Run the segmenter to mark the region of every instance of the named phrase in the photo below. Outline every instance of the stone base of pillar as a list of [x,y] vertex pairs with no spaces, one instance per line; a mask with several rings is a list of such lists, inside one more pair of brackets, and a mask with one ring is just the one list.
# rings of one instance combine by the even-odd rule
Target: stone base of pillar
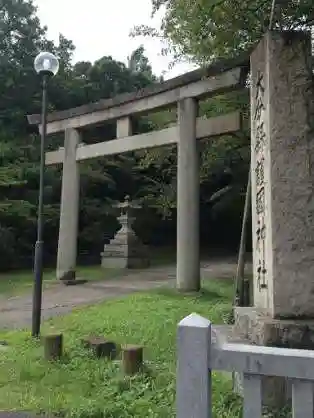
[[88,282],[88,280],[84,279],[77,279],[68,281],[63,281],[61,282],[67,286],[71,286],[80,285],[84,284]]
[[138,258],[130,258],[122,254],[117,254],[113,255],[109,251],[105,252],[105,251],[101,253],[101,265],[103,268],[122,269],[138,269],[149,268],[150,264],[148,259]]
[[103,268],[124,269],[140,269],[149,267],[150,263],[148,255],[148,250],[146,246],[142,244],[132,229],[126,227],[122,227],[111,242],[103,248],[105,249],[101,254],[101,265]]
[[57,270],[57,279],[63,282],[74,281],[76,280],[76,271],[74,270],[68,270],[70,271],[62,272],[58,272]]
[[[233,329],[233,338],[248,344],[298,349],[314,349],[314,319],[284,319],[272,319],[264,310],[253,307],[234,307],[234,317],[235,323]],[[291,385],[288,379],[276,377],[265,377],[262,381],[262,396],[263,404],[270,407],[281,408],[291,400]],[[234,372],[233,377],[234,389],[236,393],[242,395],[242,375]]]
[[61,281],[64,284],[68,286],[70,285],[74,285],[83,284],[87,282],[87,280],[85,279],[80,279],[76,277],[76,272],[75,270],[71,270],[67,272],[59,273],[57,271],[57,279]]

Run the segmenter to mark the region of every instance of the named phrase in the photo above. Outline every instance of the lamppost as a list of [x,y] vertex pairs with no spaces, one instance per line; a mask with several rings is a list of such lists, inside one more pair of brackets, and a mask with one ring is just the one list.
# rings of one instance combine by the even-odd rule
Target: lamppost
[[56,75],[59,69],[59,61],[54,55],[48,52],[41,52],[36,57],[34,63],[35,71],[41,76],[42,82],[42,101],[41,124],[40,128],[41,134],[40,159],[40,175],[37,223],[37,238],[35,246],[34,263],[34,281],[33,296],[32,319],[32,337],[38,337],[40,333],[41,317],[42,293],[43,265],[43,205],[44,183],[45,153],[45,144],[47,121],[47,84],[49,78]]

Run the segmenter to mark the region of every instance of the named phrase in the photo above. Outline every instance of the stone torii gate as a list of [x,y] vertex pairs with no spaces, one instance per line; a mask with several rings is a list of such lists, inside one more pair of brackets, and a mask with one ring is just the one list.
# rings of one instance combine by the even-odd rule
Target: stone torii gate
[[[190,72],[165,82],[154,85],[134,93],[120,95],[112,99],[108,99],[67,110],[48,114],[47,135],[63,131],[65,135],[64,147],[46,154],[46,165],[63,164],[59,236],[57,262],[57,278],[63,280],[75,279],[77,248],[79,205],[79,161],[106,156],[140,149],[174,144],[178,144],[177,191],[177,288],[186,291],[198,291],[200,286],[199,213],[199,161],[197,139],[210,138],[225,134],[235,133],[241,129],[241,116],[239,111],[207,119],[197,117],[199,100],[244,87],[250,62],[246,59],[235,61],[225,61],[206,68]],[[177,106],[178,117],[176,126],[161,130],[132,136],[131,125],[131,117],[175,106]],[[116,120],[116,139],[85,146],[80,139],[80,129],[110,120]],[[41,129],[40,115],[29,115],[28,120],[31,125],[37,125]]]

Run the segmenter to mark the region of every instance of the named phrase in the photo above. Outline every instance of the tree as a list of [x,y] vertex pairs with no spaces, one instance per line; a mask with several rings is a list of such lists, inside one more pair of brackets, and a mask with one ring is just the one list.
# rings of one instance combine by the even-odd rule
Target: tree
[[134,73],[141,73],[151,79],[154,80],[156,79],[154,75],[153,74],[152,68],[147,57],[145,55],[145,50],[143,45],[141,45],[136,49],[134,50],[128,58],[128,68]]
[[[22,0],[0,0],[0,164],[0,221],[1,251],[1,268],[29,266],[32,262],[33,247],[35,240],[39,174],[39,138],[37,130],[27,125],[26,114],[40,112],[41,104],[40,81],[33,68],[33,59],[41,49],[47,49],[57,54],[60,60],[60,70],[57,76],[50,80],[48,93],[50,110],[61,110],[142,88],[153,82],[153,75],[149,73],[133,72],[124,64],[116,61],[111,57],[103,57],[94,64],[83,62],[72,65],[73,42],[60,35],[57,46],[46,39],[46,29],[41,27],[32,1]],[[136,160],[131,156],[116,156],[110,159],[83,163],[81,169],[80,250],[99,256],[104,240],[104,232],[112,234],[116,226],[109,209],[110,203],[124,198],[125,194],[135,193],[142,182],[131,172]],[[44,207],[45,215],[45,257],[48,262],[53,261],[56,251],[59,218],[61,179],[59,167],[48,167],[45,173]],[[113,123],[103,127],[90,130],[83,140],[90,143],[101,140],[113,138],[115,134]],[[63,144],[63,134],[46,138],[46,149],[54,149]],[[142,61],[149,65],[142,50]],[[141,130],[143,124],[138,123],[138,129]]]
[[[251,47],[263,34],[269,25],[272,4],[271,0],[200,0],[193,2],[186,0],[152,0],[154,14],[163,7],[165,11],[160,33],[154,29],[144,25],[135,28],[134,33],[149,36],[161,36],[169,42],[169,47],[176,57],[188,57],[197,63],[207,63],[219,58],[234,56]],[[314,19],[313,4],[312,0],[277,0],[274,16],[274,28],[287,29],[308,29],[313,25]]]
[[36,112],[40,107],[41,96],[40,81],[33,68],[34,58],[40,50],[48,50],[58,55],[62,62],[60,74],[54,82],[54,86],[58,84],[63,73],[69,68],[71,56],[74,47],[71,41],[60,35],[59,45],[55,45],[46,39],[46,28],[41,26],[32,1],[20,0],[0,0],[0,126],[13,132],[19,137],[30,132],[24,115]]
[[[165,13],[160,32],[143,25],[134,29],[133,35],[159,36],[168,41],[169,49],[175,55],[175,59],[187,58],[197,63],[204,64],[220,58],[234,56],[251,46],[261,34],[267,24],[266,14],[270,12],[270,2],[260,2],[254,1],[202,0],[192,3],[186,0],[152,0],[153,8],[153,13],[164,7]],[[206,213],[207,223],[211,223],[211,228],[215,225],[227,225],[233,232],[240,228],[240,224],[236,218],[240,219],[244,200],[250,156],[249,152],[248,129],[244,129],[243,134],[237,137],[227,136],[213,142],[205,142],[201,144],[201,199],[202,213]],[[171,211],[176,208],[176,174],[170,161],[176,161],[176,152],[175,147],[170,150],[147,151],[145,161],[152,166],[162,163],[162,169],[155,170],[161,174],[172,168],[170,179],[157,183],[154,174],[152,187],[159,190],[160,207],[167,215],[171,215]],[[248,115],[249,101],[248,92],[244,91],[217,97],[201,104],[201,113],[212,116],[234,110],[241,110],[244,115]],[[256,6],[261,6],[255,14]]]
[[[0,210],[1,268],[31,265],[35,239],[39,172],[39,138],[37,130],[28,126],[25,114],[41,112],[40,81],[33,69],[33,59],[40,49],[47,49],[57,54],[61,62],[60,72],[49,84],[49,110],[62,110],[144,88],[160,80],[153,73],[142,45],[132,52],[127,65],[109,56],[102,57],[93,64],[89,62],[72,63],[73,43],[61,35],[57,46],[46,39],[45,28],[41,27],[32,2],[25,0],[0,0],[1,9],[0,30],[0,68]],[[79,251],[98,261],[106,236],[112,236],[117,226],[111,214],[112,202],[123,199],[128,194],[149,203],[150,209],[143,213],[139,225],[140,231],[151,243],[154,238],[150,232],[154,227],[158,232],[168,228],[166,233],[160,233],[160,239],[169,240],[168,231],[175,232],[176,184],[176,147],[130,153],[81,164],[81,201]],[[248,165],[247,138],[243,135],[236,137],[225,137],[211,145],[207,143],[202,144],[201,185],[202,214],[210,228],[237,222],[238,213],[236,197],[246,184]],[[45,261],[54,262],[56,251],[60,204],[61,175],[59,167],[48,167],[45,173]],[[201,103],[201,115],[214,116],[228,110],[246,109],[247,97],[241,93],[236,96],[223,96]],[[163,111],[133,119],[133,134],[166,127],[176,122],[176,110]],[[83,142],[89,143],[113,139],[115,135],[115,123],[82,131]],[[63,144],[63,135],[47,137],[46,149],[54,149]],[[163,222],[161,216],[171,220]],[[149,221],[145,216],[149,212]]]
[[[187,0],[152,0],[154,14],[162,7],[166,9],[160,32],[146,26],[136,27],[134,33],[149,36],[161,36],[169,42],[169,48],[174,54],[176,59],[186,57],[200,64],[210,63],[221,58],[234,57],[251,48],[262,36],[269,26],[273,28],[290,30],[297,29],[312,29],[314,22],[313,0],[299,1],[295,0],[289,1],[278,0],[274,2],[267,0],[200,0],[194,3]],[[249,170],[249,152],[248,145],[243,144],[244,157],[242,162],[239,161],[242,173],[231,171],[233,180],[229,183],[229,187],[218,190],[214,196],[219,196],[218,203],[218,210],[221,214],[221,203],[231,208],[230,193],[238,192],[244,189],[243,167]],[[243,300],[245,234],[249,203],[249,182],[244,213],[237,276],[237,291],[242,287],[241,304]],[[228,139],[221,147],[215,160],[222,160],[225,166],[226,161],[221,155],[228,155],[234,157],[237,146],[231,151]],[[206,145],[204,151],[206,163],[202,167],[207,169],[213,166],[215,159],[212,154],[214,146]],[[234,98],[229,98],[231,104],[236,105],[240,98],[237,94]],[[219,108],[219,104],[216,98],[213,103],[215,108]],[[212,168],[208,172],[212,178],[213,173]],[[221,169],[219,179],[223,178]],[[245,104],[248,109],[248,97]],[[209,196],[203,190],[203,196]],[[276,8],[271,10],[274,3]]]

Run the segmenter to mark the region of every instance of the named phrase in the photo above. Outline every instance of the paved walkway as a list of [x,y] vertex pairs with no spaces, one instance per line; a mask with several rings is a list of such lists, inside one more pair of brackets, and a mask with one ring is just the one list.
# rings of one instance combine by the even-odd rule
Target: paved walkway
[[[121,273],[121,277],[109,280],[88,282],[84,284],[75,286],[66,286],[61,283],[54,284],[44,291],[43,296],[43,306],[42,315],[43,319],[48,319],[54,316],[61,315],[71,311],[74,307],[93,304],[132,293],[138,291],[151,289],[166,286],[175,286],[175,266],[167,266],[138,271],[133,271],[126,274]],[[26,295],[11,297],[8,299],[0,298],[0,328],[18,328],[30,326],[31,322],[32,296],[31,293]],[[236,264],[234,259],[221,260],[202,263],[201,270],[202,278],[226,278],[231,277],[235,274]],[[247,269],[251,269],[250,265]]]

